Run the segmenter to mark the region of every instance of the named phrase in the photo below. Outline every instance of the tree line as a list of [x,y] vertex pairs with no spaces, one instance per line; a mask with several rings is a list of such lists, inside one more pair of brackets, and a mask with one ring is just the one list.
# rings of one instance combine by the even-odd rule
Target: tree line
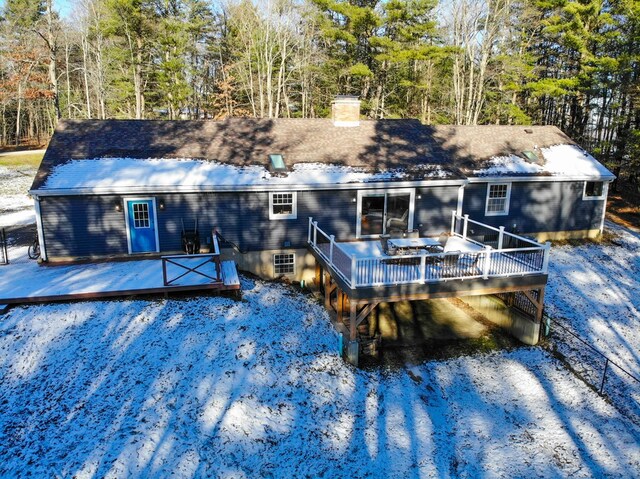
[[555,124],[617,172],[637,182],[640,175],[640,2],[634,0],[382,0],[78,0],[64,19],[53,9],[52,0],[6,0],[0,16],[0,146],[46,141],[59,118],[121,118],[218,119],[233,116],[305,118],[327,116],[334,94],[353,94],[361,97],[363,114],[370,118],[417,118],[425,124]]

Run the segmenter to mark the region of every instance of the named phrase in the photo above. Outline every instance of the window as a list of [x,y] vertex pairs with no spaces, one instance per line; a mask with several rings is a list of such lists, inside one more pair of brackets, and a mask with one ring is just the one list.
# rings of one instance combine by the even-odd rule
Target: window
[[485,214],[487,216],[507,215],[509,211],[509,204],[511,184],[489,184],[488,186],[486,203]]
[[287,171],[286,165],[283,156],[280,154],[270,154],[269,156],[270,164],[272,171],[279,172],[283,172]]
[[133,212],[134,228],[138,229],[143,228],[150,228],[149,211],[148,203],[133,203]]
[[274,273],[276,276],[294,274],[295,272],[295,253],[284,253],[282,254],[274,254]]
[[283,193],[269,193],[269,219],[297,219],[297,205],[296,207],[297,200],[295,192],[287,192]]
[[594,182],[586,181],[583,194],[583,200],[598,200],[606,198],[606,190],[604,182]]
[[401,232],[413,229],[413,222],[415,199],[415,189],[397,189],[381,190],[359,190],[357,198],[357,211],[356,234],[358,238],[372,237],[376,238],[380,235]]
[[521,152],[528,162],[532,163],[539,164],[539,158],[537,154],[532,151],[528,150]]

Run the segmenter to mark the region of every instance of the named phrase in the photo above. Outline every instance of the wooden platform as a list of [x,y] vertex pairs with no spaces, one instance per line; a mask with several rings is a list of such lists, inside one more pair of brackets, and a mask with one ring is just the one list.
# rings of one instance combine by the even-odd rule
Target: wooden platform
[[240,291],[240,281],[234,261],[221,261],[221,282],[204,282],[202,277],[197,275],[187,275],[174,285],[165,287],[163,279],[162,262],[159,258],[147,260],[56,266],[40,266],[34,261],[14,263],[0,267],[0,304],[20,304],[127,296],[192,291]]

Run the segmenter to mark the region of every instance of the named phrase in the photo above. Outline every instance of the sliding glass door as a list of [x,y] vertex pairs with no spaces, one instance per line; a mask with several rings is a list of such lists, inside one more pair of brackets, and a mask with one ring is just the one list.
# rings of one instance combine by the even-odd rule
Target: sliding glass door
[[356,228],[357,237],[376,237],[382,234],[405,231],[413,227],[414,190],[371,190],[358,192],[358,216]]

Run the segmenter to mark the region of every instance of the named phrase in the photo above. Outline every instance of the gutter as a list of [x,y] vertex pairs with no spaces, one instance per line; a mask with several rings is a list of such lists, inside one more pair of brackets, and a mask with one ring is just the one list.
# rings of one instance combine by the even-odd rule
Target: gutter
[[257,185],[233,185],[192,187],[170,186],[163,187],[159,186],[98,187],[82,188],[34,189],[29,191],[30,195],[43,197],[54,196],[103,195],[109,194],[120,195],[145,194],[188,193],[246,192],[297,191],[358,190],[387,188],[422,188],[436,186],[456,186],[467,185],[468,179],[449,179],[443,180],[397,181],[362,183],[334,184],[321,184],[317,185],[307,184]]
[[610,182],[616,179],[615,175],[599,176],[589,176],[584,175],[580,176],[502,176],[495,176],[473,177],[468,178],[469,183],[489,183],[512,182],[551,182],[588,181],[597,181]]

